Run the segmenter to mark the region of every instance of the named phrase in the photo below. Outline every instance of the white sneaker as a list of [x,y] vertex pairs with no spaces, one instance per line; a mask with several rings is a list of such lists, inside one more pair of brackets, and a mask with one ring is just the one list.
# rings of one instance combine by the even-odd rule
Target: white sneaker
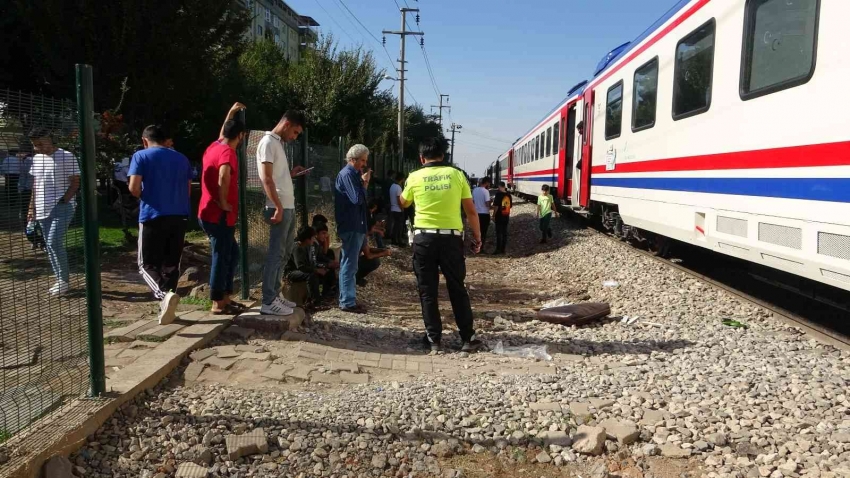
[[285,316],[293,314],[294,310],[290,307],[286,306],[280,299],[276,297],[271,304],[263,304],[261,308],[261,314],[266,315],[270,315]]
[[180,300],[180,296],[173,292],[168,292],[160,303],[159,325],[166,325],[174,322],[176,318],[175,312]]
[[56,297],[66,295],[70,291],[70,287],[69,283],[63,281],[59,281],[51,287],[48,291],[49,295]]
[[282,293],[277,297],[284,306],[288,308],[293,309],[297,307],[297,304],[285,298]]

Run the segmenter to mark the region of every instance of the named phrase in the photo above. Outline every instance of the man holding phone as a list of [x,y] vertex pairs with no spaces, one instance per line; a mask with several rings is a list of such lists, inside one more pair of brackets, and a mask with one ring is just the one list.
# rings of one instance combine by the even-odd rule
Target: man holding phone
[[292,179],[305,169],[301,165],[290,169],[283,143],[296,140],[303,130],[305,119],[303,112],[289,109],[273,129],[267,132],[258,144],[256,154],[258,171],[266,197],[264,217],[270,228],[269,244],[263,272],[262,300],[261,313],[280,316],[293,314],[295,304],[278,295],[283,268],[288,262],[295,246],[295,208],[294,189]]
[[475,352],[484,345],[475,337],[470,299],[464,283],[466,274],[461,206],[465,212],[473,236],[472,251],[478,253],[481,247],[481,234],[479,222],[468,181],[462,172],[450,165],[444,163],[445,146],[444,141],[437,138],[428,138],[419,146],[421,168],[411,173],[406,186],[399,198],[400,206],[406,208],[415,202],[417,208],[414,222],[413,265],[419,291],[426,332],[424,341],[433,353],[441,351],[442,325],[438,301],[439,277],[440,271],[444,275],[454,315],[462,342],[462,352]]

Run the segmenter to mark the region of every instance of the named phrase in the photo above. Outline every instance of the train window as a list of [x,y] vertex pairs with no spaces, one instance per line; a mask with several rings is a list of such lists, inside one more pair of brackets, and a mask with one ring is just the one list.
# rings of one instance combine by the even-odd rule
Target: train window
[[703,113],[709,110],[711,102],[715,33],[715,20],[711,19],[677,43],[674,78],[673,119],[678,120]]
[[635,132],[651,128],[655,125],[656,115],[658,79],[659,63],[658,56],[636,70],[634,77],[634,90],[632,120],[632,131]]
[[545,137],[545,157],[551,156],[552,152],[552,129],[551,127],[547,129]]
[[552,153],[558,154],[558,150],[561,145],[561,128],[560,130],[561,123],[555,123],[555,130],[552,134]]
[[619,137],[621,133],[622,121],[623,91],[623,83],[622,80],[607,90],[607,98],[605,125],[605,139],[608,140]]
[[749,0],[746,5],[745,18],[744,44],[740,84],[740,94],[742,99],[747,100],[804,84],[813,76],[815,65],[820,0]]

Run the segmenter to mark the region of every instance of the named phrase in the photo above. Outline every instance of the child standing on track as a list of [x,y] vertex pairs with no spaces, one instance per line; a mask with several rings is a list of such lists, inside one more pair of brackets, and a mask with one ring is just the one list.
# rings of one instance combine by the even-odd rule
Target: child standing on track
[[553,214],[556,214],[554,207],[554,198],[549,194],[550,186],[544,184],[542,187],[542,194],[538,197],[537,208],[537,212],[539,219],[539,226],[542,236],[540,242],[542,244],[546,243],[548,238],[551,238],[553,234],[551,230],[550,224]]

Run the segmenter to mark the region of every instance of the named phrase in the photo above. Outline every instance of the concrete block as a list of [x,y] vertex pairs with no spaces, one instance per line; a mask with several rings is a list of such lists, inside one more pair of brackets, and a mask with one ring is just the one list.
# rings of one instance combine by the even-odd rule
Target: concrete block
[[345,371],[353,373],[359,372],[359,368],[356,363],[346,362],[333,362],[330,367],[332,371]]
[[220,358],[235,358],[241,356],[242,352],[235,351],[235,345],[226,345],[224,346],[218,346],[211,348],[216,352],[215,355]]
[[205,478],[209,475],[207,467],[201,466],[195,463],[189,462],[181,463],[178,467],[174,478]]
[[285,377],[299,381],[307,381],[310,379],[310,375],[315,369],[315,367],[307,366],[298,366],[293,369],[284,373]]
[[206,349],[196,350],[190,354],[190,358],[195,361],[202,361],[210,357],[217,355],[217,350],[213,348],[204,348]]
[[365,373],[359,373],[341,372],[339,376],[343,383],[354,384],[365,384],[369,382],[369,374]]
[[233,359],[223,359],[216,356],[207,359],[202,362],[211,367],[215,368],[219,370],[227,370],[231,368],[237,361]]
[[242,457],[258,454],[267,453],[269,448],[266,434],[262,428],[258,428],[249,433],[242,435],[229,435],[225,437],[225,441],[227,450],[230,460],[234,461]]
[[340,376],[336,375],[321,373],[317,371],[313,371],[310,375],[310,382],[315,383],[320,383],[335,384],[342,383]]
[[274,364],[269,366],[269,368],[261,374],[261,377],[267,378],[278,381],[284,381],[286,372],[290,371],[293,367],[288,365],[278,364]]
[[193,362],[189,364],[184,372],[184,379],[188,381],[197,381],[199,377],[204,370],[206,368],[207,364],[200,362]]
[[129,325],[108,331],[104,336],[105,339],[117,342],[131,342],[136,339],[139,333],[157,326],[157,322],[153,320],[141,320]]
[[158,325],[142,332],[137,335],[138,339],[145,341],[162,342],[166,340],[181,330],[186,327],[186,325],[174,323],[173,324],[163,325]]
[[241,360],[267,361],[271,360],[271,353],[269,352],[253,353],[255,352],[245,352],[238,358]]

